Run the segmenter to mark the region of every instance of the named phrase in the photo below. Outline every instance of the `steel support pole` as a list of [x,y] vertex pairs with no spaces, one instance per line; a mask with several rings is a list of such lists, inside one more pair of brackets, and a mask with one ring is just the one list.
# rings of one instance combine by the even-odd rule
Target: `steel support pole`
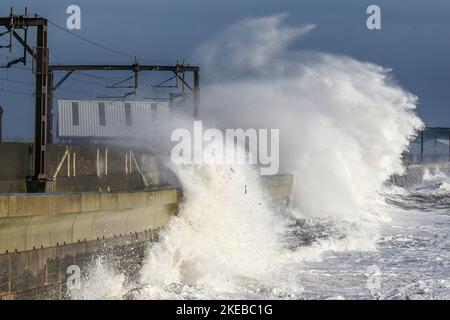
[[47,136],[46,143],[48,144],[52,144],[53,142],[53,118],[54,114],[53,107],[53,72],[48,72],[47,83],[47,89],[48,93],[47,102]]
[[422,131],[421,134],[421,163],[423,163],[424,159],[424,131]]
[[49,61],[47,40],[48,36],[47,24],[37,25],[36,61],[35,62],[36,84],[36,100],[35,123],[34,156],[34,177],[39,180],[46,179],[45,170],[45,163],[48,123],[48,103],[49,99],[48,94],[49,90],[48,85],[48,67]]
[[193,95],[193,115],[194,119],[198,119],[199,118],[200,98],[200,78],[199,71],[197,68],[193,73],[194,80]]

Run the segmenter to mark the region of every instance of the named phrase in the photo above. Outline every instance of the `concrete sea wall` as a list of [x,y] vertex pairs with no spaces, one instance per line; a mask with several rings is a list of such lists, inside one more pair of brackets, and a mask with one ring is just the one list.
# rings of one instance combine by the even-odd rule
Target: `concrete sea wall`
[[181,194],[180,188],[167,188],[154,191],[103,193],[20,194],[0,195],[0,298],[34,297],[45,288],[59,283],[66,278],[66,268],[71,264],[83,265],[99,252],[107,248],[113,251],[129,251],[125,248],[152,240],[159,230],[167,224],[174,213]]
[[[167,171],[160,165],[161,158],[142,147],[130,146],[83,144],[51,144],[46,146],[46,154],[45,173],[48,180],[45,187],[41,192],[102,192],[130,190],[141,190],[145,188],[167,184],[163,177]],[[32,144],[24,143],[0,142],[0,193],[11,193],[34,192],[30,184],[27,184],[27,178],[33,174],[33,163]]]
[[22,194],[0,195],[0,253],[4,253],[29,250],[103,238],[108,238],[119,235],[158,229],[167,223],[178,200],[180,191],[176,188],[155,191],[104,193]]
[[407,170],[405,175],[394,175],[391,179],[392,182],[397,185],[405,188],[409,188],[423,184],[423,178],[426,173],[431,174],[436,174],[441,173],[450,176],[450,162],[439,162],[437,163],[408,165]]
[[158,231],[153,230],[139,233],[118,236],[111,239],[102,239],[63,245],[41,249],[0,255],[0,300],[67,299],[68,267],[74,265],[80,268],[82,276],[85,276],[98,258],[104,259],[122,273],[129,275],[135,275],[145,256],[146,249],[152,242],[157,240]]
[[25,143],[1,142],[0,145],[0,192],[26,192],[26,176],[30,175],[31,161],[32,153],[31,144]]
[[[75,264],[85,271],[90,269],[89,265],[100,256],[111,261],[120,271],[133,276],[140,267],[146,251],[151,242],[157,240],[158,233],[170,220],[172,215],[176,214],[177,206],[182,197],[182,189],[175,187],[160,187],[156,190],[117,192],[18,194],[0,194],[0,299],[31,299],[66,298],[67,267]],[[284,207],[288,204],[293,180],[290,174],[261,178],[261,183],[267,192],[268,199],[277,207]]]

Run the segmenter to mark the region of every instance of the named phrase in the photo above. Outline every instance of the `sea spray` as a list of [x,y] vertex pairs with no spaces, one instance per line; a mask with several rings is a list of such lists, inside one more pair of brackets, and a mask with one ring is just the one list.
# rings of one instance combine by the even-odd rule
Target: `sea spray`
[[[351,220],[360,219],[371,219],[382,214],[377,207],[382,198],[379,193],[384,183],[392,174],[403,172],[401,155],[418,129],[422,127],[422,122],[414,113],[417,101],[416,97],[403,89],[393,81],[390,71],[374,64],[357,61],[349,57],[302,50],[290,50],[289,46],[296,40],[314,30],[313,26],[299,27],[287,27],[284,22],[286,14],[267,17],[242,20],[201,46],[198,56],[209,80],[202,90],[202,117],[209,125],[224,128],[280,128],[280,163],[282,171],[295,174],[293,201],[301,216],[333,216]],[[253,61],[242,66],[242,61]],[[215,72],[217,67],[224,72]]]
[[101,257],[91,263],[87,273],[81,280],[81,288],[67,289],[67,294],[71,299],[80,300],[82,299],[87,300],[99,300],[97,299],[108,300],[121,299],[129,290],[126,284],[126,279],[125,275],[118,272],[113,268]]
[[266,201],[266,197],[258,182],[258,177],[255,170],[247,166],[207,165],[197,169],[187,168],[177,169],[177,174],[181,181],[186,199],[181,205],[181,214],[173,219],[161,237],[160,242],[149,249],[147,261],[142,269],[141,283],[145,284],[143,294],[154,291],[154,286],[171,289],[174,284],[204,287],[206,291],[213,289],[218,292],[234,292],[237,284],[248,279],[263,281],[268,281],[282,249],[281,240],[282,223],[273,213]]
[[[302,284],[298,274],[303,260],[319,259],[326,250],[363,250],[375,248],[376,232],[373,222],[383,216],[383,183],[393,174],[403,172],[401,155],[422,123],[414,113],[418,98],[403,89],[392,80],[389,70],[372,64],[357,61],[349,57],[305,51],[291,51],[289,45],[315,28],[312,24],[298,28],[284,26],[285,15],[242,20],[201,46],[199,59],[208,83],[202,87],[202,103],[201,118],[210,128],[280,128],[280,170],[296,175],[290,213],[296,218],[289,223],[275,214],[265,201],[266,196],[259,186],[254,168],[247,166],[207,165],[193,169],[180,167],[174,168],[186,195],[178,214],[160,235],[160,241],[150,247],[138,281],[132,286],[124,286],[125,296],[135,298],[270,297],[299,297]],[[301,243],[296,237],[295,228],[305,228],[297,221],[306,221],[313,226],[308,244]],[[326,231],[315,234],[314,225],[326,225]],[[170,141],[168,137],[160,142],[165,145]]]

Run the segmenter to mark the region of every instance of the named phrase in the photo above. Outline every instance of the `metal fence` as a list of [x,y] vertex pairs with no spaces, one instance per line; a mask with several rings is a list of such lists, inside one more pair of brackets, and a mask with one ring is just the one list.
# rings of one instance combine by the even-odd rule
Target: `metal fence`
[[424,163],[445,162],[450,161],[450,128],[435,127],[437,128],[428,127],[424,129],[410,145],[409,150],[404,155],[405,161],[408,163]]

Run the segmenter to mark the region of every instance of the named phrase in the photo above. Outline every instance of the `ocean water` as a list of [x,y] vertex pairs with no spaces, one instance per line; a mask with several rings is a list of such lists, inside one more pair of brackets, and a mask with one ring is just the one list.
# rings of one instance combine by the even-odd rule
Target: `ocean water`
[[[183,205],[184,214],[176,218],[164,232],[161,241],[150,247],[138,280],[129,281],[124,275],[115,272],[113,268],[100,262],[94,266],[90,277],[83,280],[83,290],[70,293],[74,299],[450,299],[450,195],[447,184],[448,178],[442,175],[436,176],[413,189],[388,188],[380,207],[388,216],[374,226],[373,221],[348,221],[332,218],[298,218],[291,209],[281,214],[268,214],[273,211],[268,207],[254,210],[253,203],[262,201],[257,184],[247,185],[250,177],[246,176],[247,188],[250,192],[246,194],[237,187],[244,182],[237,172],[220,171],[223,179],[214,179],[215,183],[205,183],[202,179],[209,181],[209,174],[219,174],[216,167],[200,178],[191,171],[181,174],[192,183],[194,179],[200,179],[197,184],[212,191],[229,187],[230,197],[244,200],[248,207],[242,207],[243,203],[233,202],[238,205],[234,208],[229,206],[218,214],[207,214],[208,209],[217,208],[217,198],[188,202]],[[191,192],[197,193],[203,191],[195,187]],[[247,218],[238,217],[247,211]],[[233,225],[238,221],[242,222],[239,227]]]
[[[426,173],[423,183],[408,190],[390,186],[384,193],[384,203],[379,206],[390,218],[379,223],[374,241],[375,246],[373,250],[339,250],[323,251],[319,259],[301,262],[298,266],[298,281],[305,287],[300,299],[450,299],[450,198],[449,177],[439,172],[433,175]],[[310,228],[294,226],[292,230],[296,236],[300,233],[303,237],[294,236],[292,240],[302,243],[301,239],[309,239],[301,245],[310,245],[311,242],[334,238],[344,242],[348,235],[339,233],[339,222],[331,222],[327,225],[315,220],[309,222]],[[375,278],[378,286],[372,285]]]
[[[301,276],[299,280],[303,283],[305,290],[302,298],[311,299],[450,299],[450,196],[445,183],[438,182],[424,189],[420,188],[396,194],[386,195],[386,208],[391,220],[380,225],[375,251],[355,251],[325,252],[319,261],[306,262],[301,265]],[[375,266],[379,273],[379,287],[371,290],[369,284],[371,275],[371,269]]]

